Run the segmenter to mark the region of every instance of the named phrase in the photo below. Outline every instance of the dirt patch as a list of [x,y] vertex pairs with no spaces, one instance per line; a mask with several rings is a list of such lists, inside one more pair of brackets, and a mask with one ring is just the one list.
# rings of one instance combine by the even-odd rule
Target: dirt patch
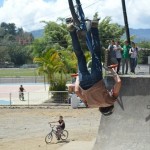
[[[43,109],[45,108],[39,109],[40,108],[26,109],[17,109],[12,109],[4,108],[6,109],[1,108],[0,111],[0,149],[5,150],[56,150],[64,145],[73,141],[90,141],[94,139],[96,137],[98,129],[100,118],[100,114],[97,109],[73,109],[70,107],[65,107],[59,108],[53,107],[55,108]],[[52,142],[52,144],[47,145],[44,140],[45,136],[47,135],[50,130],[50,128],[48,124],[49,121],[57,121],[59,117],[59,115],[65,116],[64,117],[64,119],[66,123],[66,129],[69,133],[69,137],[67,141],[59,141],[59,142],[54,138]]]

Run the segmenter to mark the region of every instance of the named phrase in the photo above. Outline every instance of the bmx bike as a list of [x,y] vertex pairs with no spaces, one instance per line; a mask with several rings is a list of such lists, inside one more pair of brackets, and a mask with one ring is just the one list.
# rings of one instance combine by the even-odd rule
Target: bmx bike
[[[58,130],[57,129],[53,129],[57,127],[57,125],[51,125],[49,122],[51,130],[46,136],[45,139],[46,144],[50,144],[53,138],[53,135],[55,135],[55,136],[58,140]],[[62,140],[66,140],[67,139],[69,134],[67,130],[62,130],[59,132],[60,136],[61,141]]]
[[86,19],[81,5],[80,0],[68,0],[69,7],[72,17],[70,18],[66,18],[66,23],[68,24],[72,22],[73,22],[74,27],[79,31],[82,31],[80,32],[82,36],[80,37],[85,37],[86,41],[86,44],[88,48],[90,51],[91,53],[93,50],[93,36],[91,34],[91,28],[92,24],[97,24],[99,20],[99,18],[95,19],[97,20],[92,20]]

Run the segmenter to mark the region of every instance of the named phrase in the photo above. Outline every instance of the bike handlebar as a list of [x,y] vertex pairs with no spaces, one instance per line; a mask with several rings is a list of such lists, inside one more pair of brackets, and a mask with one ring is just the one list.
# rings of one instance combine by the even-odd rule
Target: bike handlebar
[[49,121],[48,125],[49,123],[50,127],[54,128],[54,127],[58,125],[52,125]]

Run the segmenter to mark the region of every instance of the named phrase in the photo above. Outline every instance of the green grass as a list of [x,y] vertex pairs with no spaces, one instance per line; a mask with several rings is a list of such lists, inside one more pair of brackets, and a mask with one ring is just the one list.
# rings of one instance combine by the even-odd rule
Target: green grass
[[38,74],[37,73],[37,69],[35,68],[24,68],[26,69],[22,68],[0,68],[0,77],[14,77],[29,76],[37,76]]

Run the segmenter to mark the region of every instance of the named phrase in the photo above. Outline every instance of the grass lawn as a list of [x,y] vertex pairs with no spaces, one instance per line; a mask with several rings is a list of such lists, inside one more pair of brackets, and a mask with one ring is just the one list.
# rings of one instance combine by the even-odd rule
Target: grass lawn
[[37,69],[35,68],[0,68],[0,77],[14,77],[29,76],[37,76],[38,74],[37,73]]

